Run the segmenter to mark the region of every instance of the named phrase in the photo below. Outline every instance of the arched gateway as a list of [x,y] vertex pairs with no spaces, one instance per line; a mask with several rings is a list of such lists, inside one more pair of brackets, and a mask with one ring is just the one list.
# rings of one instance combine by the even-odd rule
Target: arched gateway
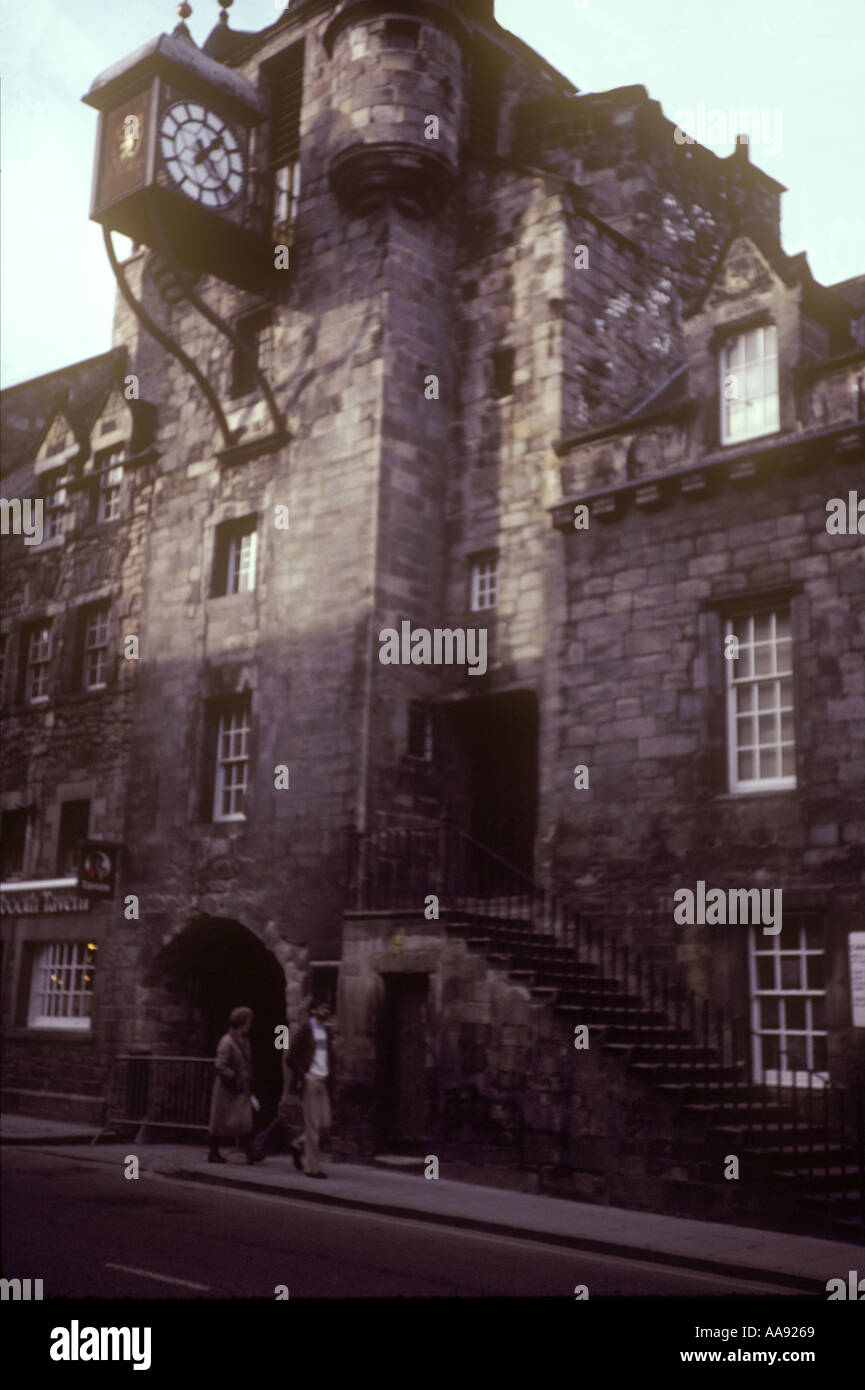
[[202,1056],[214,1054],[219,1037],[226,1031],[230,1009],[243,1003],[254,1010],[255,1020],[251,1036],[256,1087],[265,1115],[275,1108],[281,1089],[279,1058],[274,1046],[274,1027],[286,1023],[286,983],[283,970],[275,957],[250,930],[236,920],[201,915],[193,918],[155,957],[145,977],[145,1009],[152,1050],[159,1054]]

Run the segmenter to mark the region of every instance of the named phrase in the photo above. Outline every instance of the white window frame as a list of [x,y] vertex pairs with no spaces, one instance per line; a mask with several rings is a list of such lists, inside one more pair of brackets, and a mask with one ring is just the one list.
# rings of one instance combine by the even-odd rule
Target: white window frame
[[[85,621],[83,663],[84,661],[83,684],[86,690],[104,689],[107,683],[109,610],[107,605],[101,605],[86,614]],[[95,668],[95,679],[91,679],[91,671]]]
[[97,521],[101,523],[118,519],[120,514],[121,487],[123,478],[123,463],[125,456],[125,446],[120,445],[106,450],[96,458],[98,483],[97,502]]
[[67,486],[69,479],[64,469],[48,475],[49,481],[44,497],[45,519],[44,538],[49,540],[64,535],[64,513],[67,501]]
[[232,595],[240,593],[251,592],[255,589],[257,554],[257,528],[252,530],[230,534],[226,551],[225,595]]
[[54,941],[41,945],[33,961],[28,1008],[28,1028],[88,1031],[92,1025],[92,1005],[97,945],[91,941]]
[[[737,636],[744,629],[745,641],[740,638],[738,658],[725,660],[726,674],[728,784],[730,793],[756,793],[777,790],[790,790],[796,788],[795,759],[795,699],[793,681],[791,610],[785,605],[768,608],[757,608],[729,616],[725,623],[725,637]],[[760,761],[769,751],[777,755],[782,773],[760,777]],[[757,777],[739,777],[739,752],[753,753]],[[769,618],[769,637],[756,642],[755,624]],[[769,657],[770,670],[756,674],[758,653],[763,649]],[[763,742],[764,723],[772,717],[774,737],[771,742]],[[788,749],[795,769],[792,773],[783,773],[784,754]],[[778,637],[778,618],[784,618],[789,637]],[[790,716],[791,735],[784,737],[784,715]],[[740,730],[748,731],[750,742],[740,743]],[[789,667],[782,669],[784,650],[789,650]],[[784,703],[784,681],[789,685],[789,703]]]
[[273,172],[273,223],[275,231],[281,228],[293,228],[297,219],[301,187],[301,165],[298,159],[278,165]]
[[487,611],[497,607],[498,591],[499,557],[495,555],[482,557],[472,563],[470,607],[473,612]]
[[774,323],[745,330],[724,344],[721,354],[721,439],[723,445],[730,445],[777,432],[780,428],[780,408],[777,333]]
[[213,822],[243,821],[247,818],[244,807],[249,782],[249,736],[251,732],[251,713],[247,705],[239,708],[222,712],[219,717],[217,733],[213,810]]
[[48,683],[48,674],[52,657],[52,640],[53,632],[51,620],[47,620],[34,626],[30,631],[27,638],[26,699],[28,703],[42,702],[49,698]]
[[[828,1029],[825,1025],[826,994],[825,983],[825,950],[823,945],[809,947],[806,926],[789,924],[775,937],[764,936],[761,927],[752,927],[749,932],[749,970],[753,1048],[752,1062],[754,1083],[761,1084],[821,1088],[829,1083],[828,1069],[815,1067],[814,1042],[816,1038],[828,1038]],[[787,1038],[805,1038],[807,1068],[794,1070],[784,1064],[787,1058]],[[807,987],[807,960],[818,956],[824,957],[824,983],[821,989]],[[781,1067],[764,1067],[763,1039],[770,1037],[779,1039]],[[757,962],[760,957],[772,958],[774,962],[774,988],[759,987]],[[799,961],[799,988],[785,986],[782,981],[781,962],[786,959]],[[805,1017],[804,1026],[787,1026],[787,1000],[802,1001]],[[778,1026],[764,1026],[762,1007],[763,1000],[778,1000]],[[815,1001],[823,1000],[824,1027],[814,1025]]]

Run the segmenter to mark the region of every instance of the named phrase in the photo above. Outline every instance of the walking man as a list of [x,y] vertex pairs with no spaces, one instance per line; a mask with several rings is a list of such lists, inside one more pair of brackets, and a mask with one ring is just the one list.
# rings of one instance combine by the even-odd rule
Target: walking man
[[254,1109],[252,1099],[252,1052],[248,1037],[253,1021],[253,1011],[247,1007],[237,1007],[231,1011],[229,1031],[219,1040],[215,1062],[216,1075],[213,1086],[209,1124],[210,1146],[208,1161],[221,1164],[226,1161],[219,1151],[220,1140],[224,1135],[242,1139],[248,1165],[256,1161],[253,1148]]
[[322,1170],[319,1145],[322,1131],[330,1129],[332,1117],[331,1103],[335,1056],[330,1032],[326,1025],[330,1012],[329,1006],[322,1002],[314,1002],[309,1009],[309,1019],[299,1030],[287,1054],[287,1063],[292,1069],[295,1080],[295,1090],[302,1093],[304,1120],[303,1153],[305,1171],[309,1177],[323,1179],[328,1175]]

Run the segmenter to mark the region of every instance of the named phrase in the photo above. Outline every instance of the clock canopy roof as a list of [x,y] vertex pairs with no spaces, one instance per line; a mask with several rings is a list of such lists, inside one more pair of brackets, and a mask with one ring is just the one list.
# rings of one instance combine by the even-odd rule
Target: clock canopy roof
[[243,76],[210,57],[199,49],[186,26],[181,22],[171,35],[161,34],[110,67],[95,78],[83,101],[98,109],[104,109],[123,96],[138,79],[146,80],[158,74],[170,81],[187,95],[206,102],[218,95],[221,111],[249,126],[258,124],[265,116],[264,104],[255,87]]

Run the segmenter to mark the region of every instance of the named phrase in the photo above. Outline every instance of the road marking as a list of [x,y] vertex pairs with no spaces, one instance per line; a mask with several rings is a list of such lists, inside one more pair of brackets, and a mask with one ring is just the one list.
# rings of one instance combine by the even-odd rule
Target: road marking
[[[326,1204],[316,1204],[320,1212],[324,1206],[334,1216],[363,1219],[409,1226],[429,1235],[431,1230],[454,1237],[503,1245],[511,1248],[522,1247],[547,1255],[555,1255],[572,1260],[580,1258],[617,1267],[627,1265],[632,1269],[644,1269],[690,1281],[730,1286],[744,1297],[770,1294],[800,1298],[814,1298],[817,1294],[772,1281],[770,1272],[760,1272],[763,1277],[756,1278],[726,1274],[709,1270],[696,1270],[686,1266],[643,1258],[628,1253],[602,1252],[530,1238],[449,1225],[446,1221],[420,1221],[413,1217]],[[250,1201],[299,1209],[309,1212],[311,1205],[300,1197],[294,1199],[236,1187],[231,1191]],[[150,1177],[177,1185],[203,1187],[193,1180],[152,1173]],[[685,1295],[663,1295],[674,1299]]]
[[209,1292],[211,1288],[202,1284],[170,1276],[116,1263],[106,1262],[104,1268],[126,1272],[146,1278],[177,1285],[195,1290]]

